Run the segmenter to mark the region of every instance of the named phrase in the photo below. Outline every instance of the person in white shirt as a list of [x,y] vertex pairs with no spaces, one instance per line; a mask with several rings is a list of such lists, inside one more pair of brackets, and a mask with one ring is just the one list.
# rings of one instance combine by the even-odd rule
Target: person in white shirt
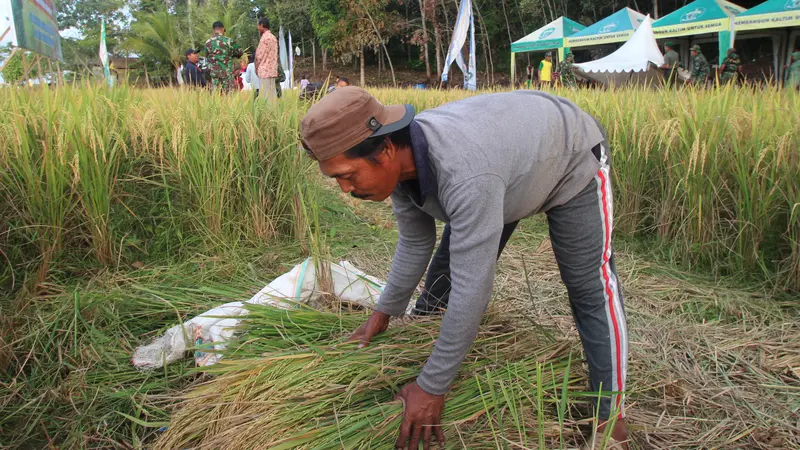
[[250,84],[251,89],[255,91],[255,97],[257,98],[259,94],[260,86],[260,79],[256,73],[256,69],[254,61],[254,56],[251,55],[249,58],[249,63],[246,69],[244,76],[244,81]]
[[303,93],[307,87],[309,83],[308,77],[307,74],[303,74],[301,79],[300,82],[300,92]]
[[241,90],[245,91],[252,90],[252,86],[250,82],[246,79],[246,71],[249,64],[249,57],[247,63],[243,58],[241,61],[241,70],[239,76],[241,78],[242,88]]

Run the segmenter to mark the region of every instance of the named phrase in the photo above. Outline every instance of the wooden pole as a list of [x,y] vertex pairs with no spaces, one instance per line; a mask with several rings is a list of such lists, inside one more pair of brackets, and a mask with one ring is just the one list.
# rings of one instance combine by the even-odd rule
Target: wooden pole
[[41,87],[44,83],[43,70],[42,72],[41,59],[42,57],[39,55],[37,55],[37,63],[36,61],[37,67],[37,77],[39,81]]
[[63,86],[66,84],[65,81],[62,70],[61,70],[59,61],[56,61],[56,67],[58,78],[59,84]]
[[512,90],[516,90],[516,57],[516,53],[512,51],[511,53],[510,64],[511,67],[510,72],[510,86]]
[[0,41],[2,41],[10,31],[11,29],[10,25],[3,33],[1,37],[0,35]]

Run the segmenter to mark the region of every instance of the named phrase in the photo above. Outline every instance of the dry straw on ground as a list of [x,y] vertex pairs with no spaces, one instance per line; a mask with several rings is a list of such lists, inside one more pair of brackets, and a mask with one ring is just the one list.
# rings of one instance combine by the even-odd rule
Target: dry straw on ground
[[[304,323],[317,328],[327,320],[314,314],[288,314],[276,320],[274,310],[260,309],[250,315],[243,339],[248,351],[233,351],[239,358],[249,353],[249,358],[228,361],[210,370],[216,375],[212,380],[189,391],[184,402],[177,406],[168,429],[156,443],[156,448],[260,448],[287,449],[386,448],[392,446],[400,422],[401,406],[391,398],[402,385],[413,380],[432,349],[439,321],[421,319],[397,323],[383,336],[364,349],[356,349],[354,343],[344,343],[336,336],[343,327],[348,331],[364,318],[363,314],[346,314],[340,323],[331,321],[334,337],[306,329]],[[443,420],[450,448],[493,448],[511,443],[523,448],[539,445],[552,447],[573,439],[561,433],[575,423],[572,415],[576,401],[591,402],[591,397],[581,395],[585,380],[571,369],[573,343],[545,339],[534,331],[511,326],[497,315],[490,312],[449,398]],[[272,336],[284,336],[295,341],[297,347],[275,351],[265,331]],[[267,348],[263,355],[257,350]]]

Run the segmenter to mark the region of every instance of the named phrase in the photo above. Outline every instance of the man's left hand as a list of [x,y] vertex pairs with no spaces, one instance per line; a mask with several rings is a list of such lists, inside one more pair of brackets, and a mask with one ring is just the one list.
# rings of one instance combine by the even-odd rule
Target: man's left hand
[[444,434],[440,424],[441,416],[445,402],[444,395],[435,395],[425,392],[415,381],[404,386],[395,398],[401,400],[404,406],[403,419],[398,440],[396,441],[395,448],[403,450],[408,442],[408,450],[418,450],[420,442],[423,442],[423,448],[427,450],[431,448],[431,439],[434,433],[441,447],[444,447]]

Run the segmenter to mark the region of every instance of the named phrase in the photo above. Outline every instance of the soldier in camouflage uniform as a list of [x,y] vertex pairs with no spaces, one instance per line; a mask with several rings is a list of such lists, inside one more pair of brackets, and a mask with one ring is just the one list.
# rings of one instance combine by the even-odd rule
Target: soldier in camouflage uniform
[[793,89],[797,90],[800,89],[800,51],[796,51],[791,54],[792,64],[787,66],[785,87],[788,89]]
[[727,83],[734,82],[738,79],[738,75],[742,65],[742,61],[736,52],[736,48],[730,48],[725,59],[724,59],[720,68],[721,72],[720,79],[722,83]]
[[210,79],[212,87],[226,92],[236,89],[236,84],[234,77],[234,67],[235,59],[241,57],[243,53],[242,50],[231,38],[224,36],[225,30],[224,25],[220,22],[214,22],[213,26],[214,34],[211,38],[206,41],[205,46],[207,61],[210,72]]
[[700,46],[696,44],[690,48],[692,59],[692,71],[690,83],[704,87],[706,86],[706,82],[710,73],[710,67],[705,57],[702,53]]
[[275,79],[275,85],[277,93],[277,98],[282,98],[282,90],[281,83],[285,81],[286,79],[285,73],[279,59],[278,58],[277,65],[277,76]]
[[560,63],[558,71],[561,82],[565,87],[577,87],[577,80],[573,71],[574,57],[572,53],[567,53],[564,61]]

